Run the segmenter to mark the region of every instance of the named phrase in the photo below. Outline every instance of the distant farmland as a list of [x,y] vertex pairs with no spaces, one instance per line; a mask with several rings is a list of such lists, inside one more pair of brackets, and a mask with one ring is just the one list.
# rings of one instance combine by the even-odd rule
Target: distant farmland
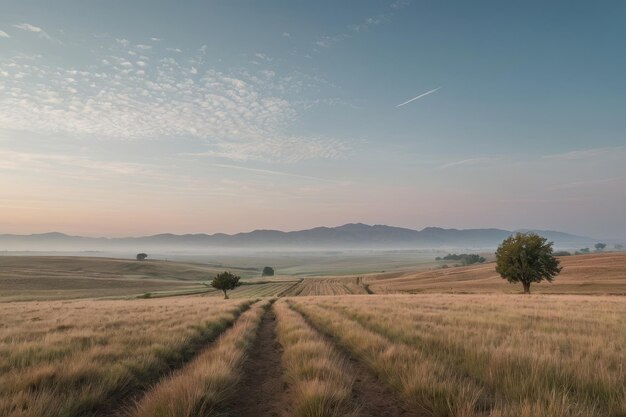
[[[516,293],[521,291],[521,286],[510,284],[496,273],[494,262],[485,264],[463,267],[454,267],[415,272],[401,272],[386,274],[375,274],[366,276],[365,281],[374,293],[411,293],[434,292],[471,293],[481,292],[504,293]],[[559,258],[564,271],[551,283],[544,282],[531,285],[531,292],[544,293],[583,294],[626,294],[626,252],[568,256]]]
[[245,277],[259,277],[261,272],[250,268],[243,268],[186,262],[178,262],[151,260],[142,261],[108,258],[37,256],[0,256],[0,300],[62,299],[143,295],[147,293],[179,293],[204,291],[208,290],[199,282],[209,280],[217,273],[227,269]]
[[[0,256],[0,301],[117,297],[154,297],[212,293],[214,290],[203,285],[217,273],[228,269],[241,277],[245,285],[232,292],[232,297],[248,297],[332,295],[440,292],[461,293],[518,293],[522,289],[501,279],[495,271],[494,263],[462,267],[439,268],[441,261],[426,263],[423,258],[417,259],[413,269],[384,273],[338,276],[320,276],[280,275],[269,278],[260,276],[260,268],[191,262],[149,260],[140,262],[135,260],[107,258],[36,256]],[[626,253],[605,253],[564,257],[560,258],[564,269],[554,282],[533,285],[530,291],[540,293],[594,294],[626,294]],[[262,260],[257,260],[257,264],[262,265]],[[431,269],[423,270],[427,264]]]

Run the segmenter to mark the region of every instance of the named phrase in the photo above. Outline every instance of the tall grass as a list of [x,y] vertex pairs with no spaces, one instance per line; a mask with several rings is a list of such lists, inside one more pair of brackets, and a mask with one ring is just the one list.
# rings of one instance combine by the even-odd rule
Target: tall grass
[[[421,295],[378,297],[356,300],[322,300],[298,302],[298,306],[334,333],[340,335],[343,330],[329,324],[329,316],[337,323],[347,322],[346,326],[359,326],[359,332],[377,339],[381,338],[399,349],[410,349],[426,363],[436,364],[448,377],[452,391],[462,380],[471,381],[483,391],[479,403],[491,416],[535,416],[539,417],[626,416],[626,398],[624,366],[626,339],[626,305],[621,297],[552,296],[525,297],[498,295]],[[393,375],[402,369],[391,369]]]
[[394,343],[337,312],[317,306],[314,299],[294,302],[294,307],[303,313],[322,329],[335,336],[339,343],[349,350],[399,393],[418,415],[426,414],[444,417],[471,417],[479,414],[476,410],[481,391],[472,381],[460,379],[436,362],[428,359],[420,352],[405,345]]
[[265,302],[254,306],[248,311],[244,313],[233,327],[220,336],[216,343],[203,351],[186,366],[161,382],[146,394],[128,414],[129,417],[209,417],[217,414],[220,405],[235,392],[235,387],[241,376],[241,366],[249,349],[253,342],[263,314],[269,303]]
[[239,314],[249,306],[250,302],[214,300],[203,297],[177,299],[112,301],[37,302],[0,304],[0,315],[3,321],[0,327],[0,416],[15,417],[53,417],[88,416],[112,410],[127,396],[144,389],[155,380],[191,357],[205,344],[215,338],[235,320]]
[[348,369],[348,365],[329,342],[325,341],[323,337],[307,324],[301,315],[289,308],[285,302],[279,302],[274,306],[277,318],[277,337],[284,350],[283,357],[283,364],[286,376],[293,392],[293,401],[291,413],[292,417],[335,417],[351,415],[356,415],[357,409],[350,399],[353,381]]

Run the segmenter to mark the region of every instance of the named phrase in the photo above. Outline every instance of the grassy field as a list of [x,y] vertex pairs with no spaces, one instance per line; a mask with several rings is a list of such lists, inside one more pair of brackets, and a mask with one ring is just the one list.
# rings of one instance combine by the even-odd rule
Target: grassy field
[[144,389],[156,380],[195,355],[204,345],[214,339],[235,321],[241,312],[250,305],[250,301],[227,301],[205,297],[171,298],[159,300],[35,302],[0,303],[0,350],[0,415],[31,417],[99,415],[120,407],[127,398]]
[[274,304],[247,299],[225,300],[204,296],[144,300],[16,302],[0,304],[0,313],[4,319],[0,327],[0,415],[14,417],[132,416],[136,417],[281,416],[308,417],[326,416],[543,417],[620,417],[626,415],[626,298],[617,296],[464,294],[424,294],[416,295],[365,295],[279,298]]
[[621,297],[575,296],[453,295],[432,294],[413,296],[399,296],[311,298],[294,299],[290,302],[319,328],[328,333],[342,346],[365,363],[414,410],[435,416],[542,417],[573,416],[626,416],[626,396],[624,367],[626,360],[626,300]]
[[[516,293],[521,291],[521,285],[510,284],[499,276],[495,270],[495,262],[472,266],[449,268],[415,272],[401,272],[386,274],[375,274],[366,276],[365,281],[374,293],[398,293],[445,292],[468,293],[482,292],[503,293]],[[626,295],[626,253],[618,252],[560,257],[563,270],[553,283],[545,282],[531,285],[531,292],[567,294],[617,294]]]
[[[222,300],[222,293],[200,286],[199,278],[212,272],[211,266],[186,263],[125,261],[110,259],[44,259],[29,266],[21,259],[4,258],[0,284],[10,282],[9,276],[34,277],[0,304],[0,417],[261,417],[265,416],[294,417],[626,417],[626,295],[626,255],[607,253],[562,258],[564,270],[554,284],[535,285],[531,296],[519,294],[522,289],[495,276],[492,264],[407,273],[298,278],[292,277],[244,278],[244,285],[230,292],[232,300]],[[83,296],[116,296],[120,299],[71,300],[78,290],[72,283],[46,291],[40,281],[65,283],[69,273],[83,280]],[[133,281],[165,284],[145,299],[136,298],[145,287],[120,284]],[[31,283],[38,298],[65,298],[69,300],[15,301],[16,294],[26,294]],[[115,287],[113,292],[100,291],[101,281]],[[208,294],[183,295],[200,289]],[[571,294],[538,294],[547,291]]]

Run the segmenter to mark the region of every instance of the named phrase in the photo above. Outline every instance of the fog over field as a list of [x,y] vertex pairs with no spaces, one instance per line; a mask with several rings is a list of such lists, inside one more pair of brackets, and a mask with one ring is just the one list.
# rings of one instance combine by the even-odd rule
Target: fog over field
[[[375,249],[380,250],[403,249],[439,249],[452,248],[493,249],[506,237],[516,232],[497,229],[468,229],[462,230],[431,227],[419,231],[410,229],[380,225],[347,224],[339,227],[322,227],[306,230],[287,232],[272,230],[256,230],[252,232],[229,235],[221,233],[212,235],[202,234],[184,235],[164,234],[140,237],[108,238],[98,238],[71,236],[60,233],[50,233],[34,235],[0,235],[0,246],[13,251],[70,251],[91,250],[110,251],[146,250],[174,252],[197,252],[203,250],[208,250],[225,252],[259,250],[276,250],[289,251],[343,249]],[[552,241],[560,248],[576,248],[582,245],[591,245],[599,240],[555,231],[535,231],[541,235]]]

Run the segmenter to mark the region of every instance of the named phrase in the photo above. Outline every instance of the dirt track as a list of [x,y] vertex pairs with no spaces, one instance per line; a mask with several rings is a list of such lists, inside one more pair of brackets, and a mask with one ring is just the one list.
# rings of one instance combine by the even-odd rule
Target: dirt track
[[281,348],[276,339],[276,319],[271,307],[263,317],[257,337],[249,357],[244,366],[243,371],[244,376],[238,387],[240,394],[236,396],[227,408],[228,415],[232,417],[290,417],[287,411],[289,403],[286,394],[286,384],[283,380],[281,362]]

